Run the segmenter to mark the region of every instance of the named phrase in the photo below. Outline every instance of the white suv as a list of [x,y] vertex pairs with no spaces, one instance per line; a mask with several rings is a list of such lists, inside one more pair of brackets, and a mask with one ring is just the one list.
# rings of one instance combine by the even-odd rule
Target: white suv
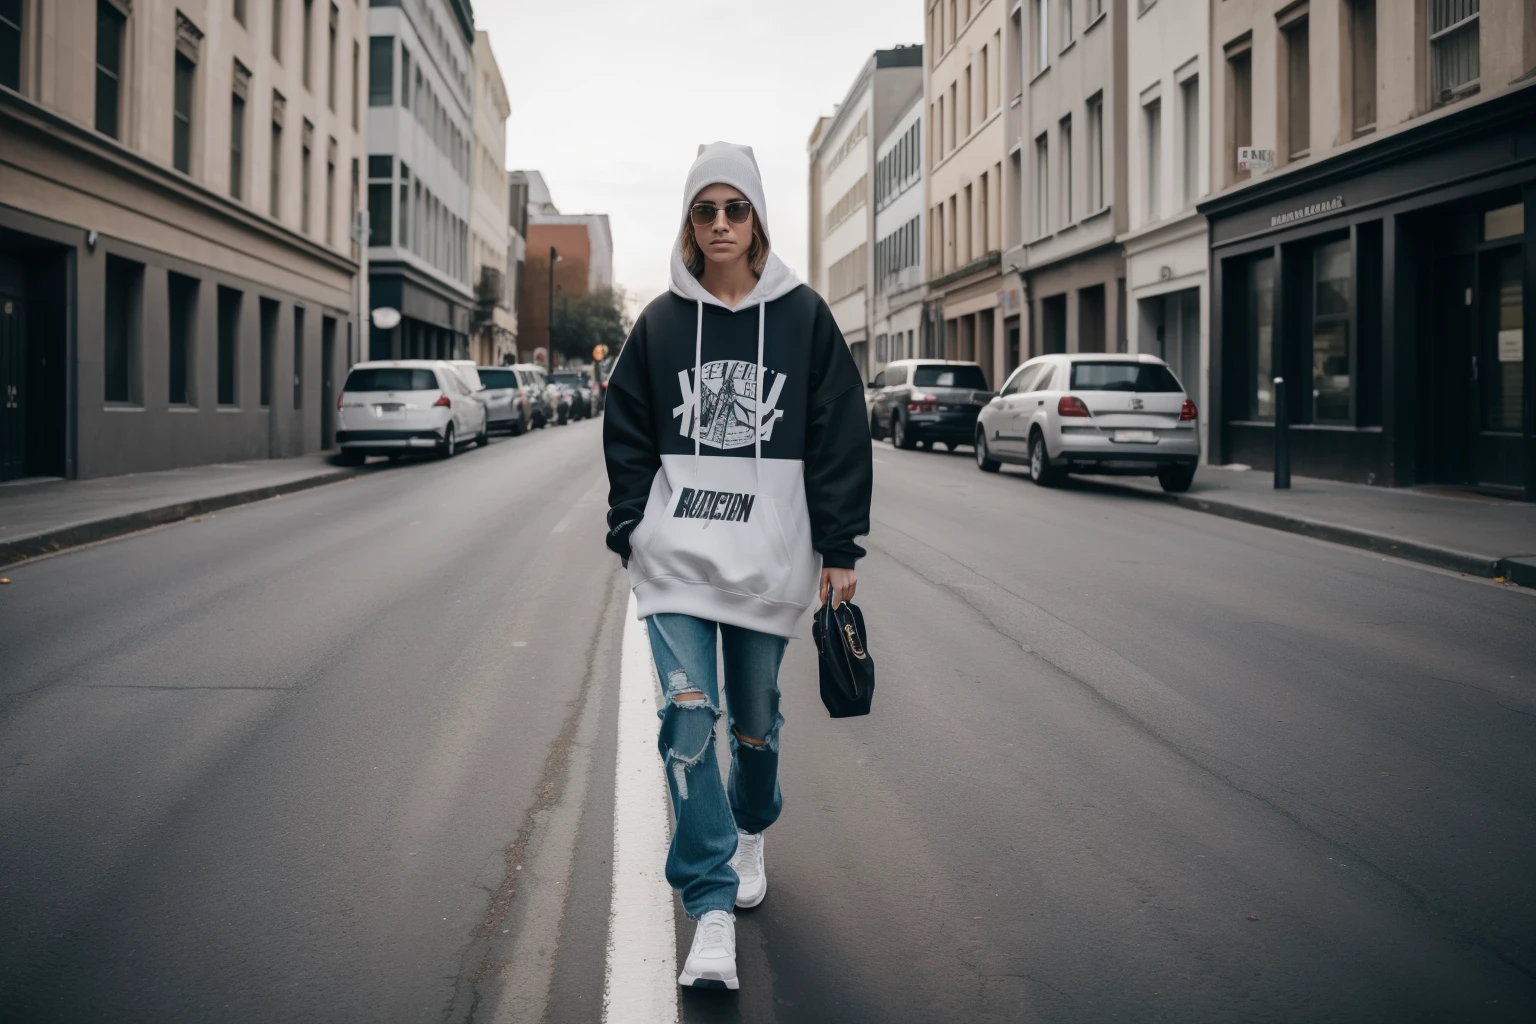
[[412,450],[434,450],[440,458],[452,456],[458,445],[471,441],[483,447],[488,442],[486,406],[473,395],[464,375],[444,361],[434,360],[367,361],[353,367],[338,398],[337,439],[345,463],[360,464],[369,453],[397,455]]

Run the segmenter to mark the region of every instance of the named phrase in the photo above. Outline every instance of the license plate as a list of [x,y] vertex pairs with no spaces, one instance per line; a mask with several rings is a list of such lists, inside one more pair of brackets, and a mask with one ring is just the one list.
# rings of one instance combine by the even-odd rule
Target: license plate
[[1123,430],[1115,430],[1113,440],[1118,443],[1156,443],[1158,439],[1154,431],[1148,430]]
[[374,405],[374,410],[376,417],[387,417],[396,416],[402,413],[404,409],[403,403],[384,403]]
[[954,407],[950,405],[940,404],[935,407],[937,412],[944,412],[951,411]]

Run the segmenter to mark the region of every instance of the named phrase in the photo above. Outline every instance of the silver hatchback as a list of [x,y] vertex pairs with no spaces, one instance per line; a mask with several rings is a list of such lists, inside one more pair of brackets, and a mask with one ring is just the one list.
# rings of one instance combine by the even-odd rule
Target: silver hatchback
[[1049,487],[1068,472],[1155,475],[1165,490],[1179,493],[1190,488],[1200,456],[1197,408],[1166,363],[1150,355],[1080,353],[1041,355],[1019,367],[977,418],[975,445],[977,464],[984,471],[995,472],[1003,462],[1027,465],[1034,482]]

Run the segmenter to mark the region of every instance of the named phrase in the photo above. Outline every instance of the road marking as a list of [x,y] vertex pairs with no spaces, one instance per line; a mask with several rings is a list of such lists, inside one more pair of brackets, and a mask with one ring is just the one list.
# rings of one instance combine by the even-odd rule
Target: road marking
[[606,476],[598,478],[594,483],[583,495],[567,512],[552,530],[552,533],[561,533],[565,531],[578,513],[579,510],[589,507],[601,488],[607,483]]
[[663,872],[669,841],[670,813],[656,747],[658,691],[645,625],[635,617],[635,600],[631,594],[624,628],[619,697],[614,827],[613,880],[605,978],[603,1022],[613,1024],[677,1024],[678,1000],[673,894]]

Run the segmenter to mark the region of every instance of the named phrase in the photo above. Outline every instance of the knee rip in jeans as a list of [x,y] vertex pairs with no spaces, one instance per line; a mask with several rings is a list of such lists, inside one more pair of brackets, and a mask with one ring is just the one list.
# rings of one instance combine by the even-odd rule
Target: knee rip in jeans
[[756,739],[748,736],[734,725],[731,730],[733,749],[740,749],[744,746],[747,750],[764,750],[778,752],[778,745],[779,729],[783,722],[782,717],[776,714],[773,724],[766,735],[761,739]]
[[701,762],[714,739],[714,724],[720,714],[702,691],[693,688],[685,672],[676,669],[668,675],[668,707],[663,713],[661,740],[668,768],[676,785],[679,799],[686,800],[688,796],[687,771]]

